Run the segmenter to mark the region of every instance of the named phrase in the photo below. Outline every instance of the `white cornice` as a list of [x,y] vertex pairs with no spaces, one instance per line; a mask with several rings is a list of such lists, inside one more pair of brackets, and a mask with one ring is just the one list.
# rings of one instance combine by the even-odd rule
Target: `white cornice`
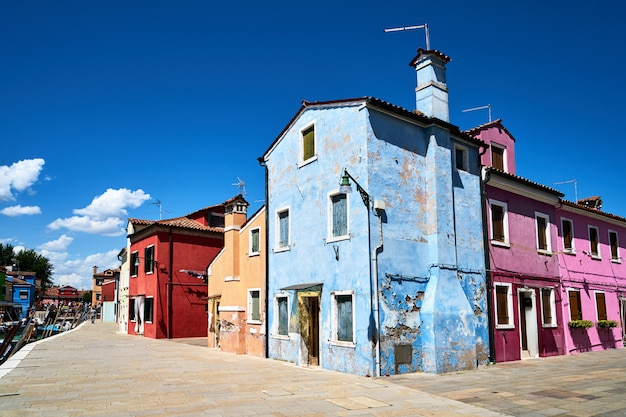
[[559,198],[556,196],[546,192],[544,192],[528,185],[522,184],[516,181],[506,178],[500,177],[492,174],[486,184],[524,197],[525,197],[557,207],[559,204]]

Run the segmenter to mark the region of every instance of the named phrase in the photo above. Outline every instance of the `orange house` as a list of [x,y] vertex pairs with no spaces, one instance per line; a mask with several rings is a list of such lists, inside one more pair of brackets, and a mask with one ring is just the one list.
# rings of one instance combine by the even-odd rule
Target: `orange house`
[[247,220],[247,211],[248,203],[241,197],[225,203],[224,247],[208,268],[209,319],[208,340],[208,347],[219,347],[221,351],[239,354],[247,354],[262,357],[266,356],[266,331],[265,323],[266,275],[265,228],[266,215],[264,205]]

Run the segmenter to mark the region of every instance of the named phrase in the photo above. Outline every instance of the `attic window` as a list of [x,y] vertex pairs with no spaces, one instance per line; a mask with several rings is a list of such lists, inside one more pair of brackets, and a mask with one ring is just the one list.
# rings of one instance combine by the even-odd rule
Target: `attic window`
[[506,171],[505,166],[505,148],[492,143],[491,147],[492,167],[502,171]]
[[315,135],[315,126],[316,125],[312,124],[301,131],[301,163],[307,163],[314,160],[316,156]]
[[209,212],[207,215],[207,222],[210,227],[219,227],[223,228],[225,224],[224,218],[224,214],[223,213],[215,212]]

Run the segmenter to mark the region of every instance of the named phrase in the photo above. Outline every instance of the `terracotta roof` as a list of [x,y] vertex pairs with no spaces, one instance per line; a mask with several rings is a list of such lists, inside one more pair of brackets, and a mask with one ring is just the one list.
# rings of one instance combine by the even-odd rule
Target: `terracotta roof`
[[502,119],[498,119],[491,122],[486,123],[465,131],[466,133],[473,136],[477,135],[481,131],[486,130],[492,127],[498,127],[505,131],[507,135],[511,137],[515,142],[516,140],[514,137],[502,123]]
[[514,181],[534,188],[539,190],[553,194],[558,197],[562,197],[565,195],[557,190],[553,188],[534,182],[522,177],[508,173],[498,169],[491,167],[487,167],[488,171],[491,173],[495,173],[500,176],[510,179]]
[[13,285],[26,285],[31,286],[33,285],[24,280],[15,276],[13,276],[12,281]]
[[566,206],[577,208],[581,210],[608,218],[616,220],[622,222],[626,222],[626,218],[596,209],[569,201],[565,200],[562,200],[561,203]]
[[261,164],[265,157],[273,148],[300,115],[304,112],[307,107],[321,107],[342,105],[364,103],[390,111],[399,115],[416,121],[425,124],[435,124],[450,130],[454,134],[464,139],[481,147],[486,147],[485,143],[481,140],[460,130],[459,127],[448,122],[435,118],[428,117],[419,111],[411,111],[407,109],[393,104],[384,100],[369,96],[365,97],[313,102],[302,100],[302,106],[285,126],[267,149],[262,156],[257,159]]

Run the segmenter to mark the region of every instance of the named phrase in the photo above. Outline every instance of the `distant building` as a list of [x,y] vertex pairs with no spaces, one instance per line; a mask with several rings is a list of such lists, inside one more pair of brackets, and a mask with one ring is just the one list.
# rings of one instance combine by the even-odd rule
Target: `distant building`
[[36,279],[36,272],[16,271],[6,271],[7,280],[11,281],[12,293],[12,302],[20,304],[22,313],[22,317],[28,317],[28,311],[34,304],[36,292],[36,287],[35,283]]

